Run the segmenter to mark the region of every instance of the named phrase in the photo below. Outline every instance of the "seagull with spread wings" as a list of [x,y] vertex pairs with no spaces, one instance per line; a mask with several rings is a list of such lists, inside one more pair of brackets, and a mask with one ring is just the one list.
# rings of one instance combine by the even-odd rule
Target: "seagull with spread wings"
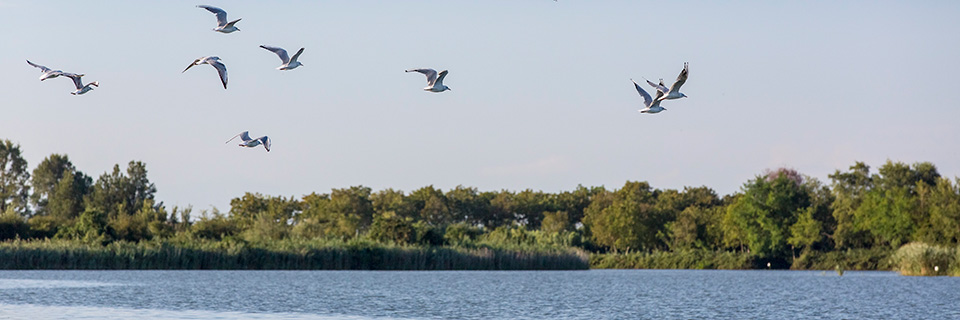
[[647,79],[648,84],[654,87],[660,92],[664,93],[663,97],[657,99],[659,100],[663,100],[685,98],[687,96],[679,91],[681,86],[685,83],[688,77],[688,63],[684,63],[684,68],[679,75],[675,83],[669,88],[665,87],[661,78],[660,85],[655,84],[648,80]]
[[644,113],[658,113],[666,109],[660,106],[661,99],[664,93],[658,90],[655,98],[651,98],[651,97],[641,86],[631,79],[634,84],[637,91],[643,97],[644,101],[644,106],[647,107],[638,111]]
[[417,72],[421,73],[425,75],[427,79],[427,87],[423,88],[423,90],[431,92],[437,93],[452,89],[442,83],[448,72],[447,70],[443,70],[438,74],[436,70],[432,69],[411,69],[404,72]]
[[72,79],[75,85],[76,90],[70,93],[73,95],[81,95],[90,91],[93,90],[93,86],[98,87],[99,85],[98,81],[91,82],[85,85],[82,82],[81,78],[85,74],[76,74],[64,72],[61,75]]
[[186,71],[195,65],[208,64],[212,66],[216,69],[218,73],[225,90],[227,87],[227,71],[225,66],[222,62],[219,57],[215,56],[205,56],[207,57],[202,57],[195,60],[185,69],[184,69],[182,73]]
[[53,70],[45,66],[39,65],[33,63],[28,60],[26,60],[28,64],[34,67],[39,68],[41,72],[40,81],[55,78],[63,74],[62,70]]
[[223,33],[231,33],[235,31],[241,31],[234,25],[242,19],[237,19],[233,21],[227,21],[227,12],[217,7],[210,6],[206,5],[198,5],[197,7],[205,9],[212,13],[216,15],[218,26],[212,30]]
[[244,131],[236,135],[229,140],[224,143],[228,143],[238,137],[243,141],[239,146],[244,147],[251,148],[256,147],[262,144],[267,152],[270,152],[271,141],[268,136],[264,136],[254,139],[250,138],[248,131]]
[[263,45],[260,45],[261,48],[265,49],[274,53],[278,55],[281,60],[283,64],[275,69],[282,70],[291,70],[304,65],[298,61],[299,56],[304,52],[304,48],[300,48],[297,52],[292,58],[288,56],[288,54],[286,50],[282,48]]

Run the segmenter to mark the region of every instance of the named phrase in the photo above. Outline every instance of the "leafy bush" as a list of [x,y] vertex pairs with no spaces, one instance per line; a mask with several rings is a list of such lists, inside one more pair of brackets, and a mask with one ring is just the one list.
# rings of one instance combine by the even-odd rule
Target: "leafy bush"
[[946,247],[931,245],[919,242],[913,242],[900,247],[893,255],[891,259],[899,272],[903,275],[922,276],[933,276],[953,274],[958,276],[958,254],[960,254],[960,248],[955,249]]

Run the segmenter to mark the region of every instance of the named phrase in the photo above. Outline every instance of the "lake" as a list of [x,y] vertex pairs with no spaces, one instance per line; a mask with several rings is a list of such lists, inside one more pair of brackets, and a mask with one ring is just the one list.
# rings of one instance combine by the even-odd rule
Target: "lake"
[[811,318],[834,319],[868,318],[873,319],[960,319],[960,277],[908,277],[889,272],[847,272],[841,277],[834,272],[806,271],[636,270],[591,270],[587,271],[169,271],[0,271],[0,319],[422,319],[622,319],[755,318],[782,319]]

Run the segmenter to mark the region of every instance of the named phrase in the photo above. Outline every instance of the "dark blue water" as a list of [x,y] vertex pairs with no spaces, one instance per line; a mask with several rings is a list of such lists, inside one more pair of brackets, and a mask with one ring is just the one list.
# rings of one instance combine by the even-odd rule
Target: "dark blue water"
[[633,319],[746,318],[785,319],[808,318],[837,319],[960,319],[960,278],[942,277],[907,277],[888,272],[847,272],[841,277],[832,272],[780,271],[627,270],[594,270],[590,271],[472,272],[276,271],[0,271],[0,318],[19,319],[352,319]]

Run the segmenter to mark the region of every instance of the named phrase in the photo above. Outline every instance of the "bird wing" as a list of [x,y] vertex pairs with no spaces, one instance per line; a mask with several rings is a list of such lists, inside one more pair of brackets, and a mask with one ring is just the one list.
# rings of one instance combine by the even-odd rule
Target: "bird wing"
[[210,6],[206,5],[198,5],[197,7],[205,9],[212,13],[216,15],[219,27],[220,26],[225,26],[227,23],[227,13],[223,10],[217,7]]
[[428,86],[433,86],[435,83],[437,78],[437,74],[436,70],[432,69],[409,69],[411,70],[406,70],[406,72],[418,72],[424,74],[427,78]]
[[662,84],[662,79],[660,83],[661,84],[654,84],[654,83],[650,81],[645,79],[649,85],[657,89],[659,93],[660,92],[667,92],[670,90]]
[[226,68],[224,64],[217,60],[213,60],[209,62],[208,63],[217,69],[220,78],[224,88],[225,90],[227,87],[227,72]]
[[297,61],[297,60],[302,53],[303,53],[304,49],[305,48],[300,48],[297,52],[291,59],[291,61]]
[[675,83],[671,86],[670,91],[673,92],[678,92],[681,86],[684,84],[688,77],[688,63],[684,63],[684,68],[679,75]]
[[448,70],[444,70],[440,72],[438,77],[435,83],[437,83],[441,85],[445,77],[448,73]]
[[263,144],[263,145],[267,152],[271,151],[270,150],[271,145],[271,141],[269,137],[267,136],[263,136],[257,139],[258,140]]
[[244,142],[251,140],[249,136],[248,131],[244,131],[234,136],[224,143],[228,143],[234,139],[238,137],[240,137]]
[[[265,49],[274,53],[277,54],[284,64],[289,63],[291,59],[290,59],[286,50],[278,47],[267,46],[265,45],[260,45],[261,48]],[[302,48],[301,51],[302,53]],[[298,54],[299,56],[299,51]]]
[[27,60],[27,63],[32,66],[37,68],[41,69],[42,72],[47,72],[51,71],[51,69],[44,66],[35,64]]
[[186,71],[192,67],[193,66],[197,64],[201,59],[197,58],[199,59],[196,59],[182,71],[182,73]]
[[227,27],[233,26],[233,25],[241,20],[242,20],[242,18],[240,18],[238,19],[229,22],[224,26]]
[[81,89],[85,86],[83,86],[81,78],[84,75],[80,75],[71,73],[64,73],[61,75],[68,77],[72,79],[76,87],[76,89]]
[[650,107],[652,104],[653,100],[649,94],[641,88],[641,86],[631,79],[631,80],[635,85],[635,87],[639,94],[643,97],[645,106]]

